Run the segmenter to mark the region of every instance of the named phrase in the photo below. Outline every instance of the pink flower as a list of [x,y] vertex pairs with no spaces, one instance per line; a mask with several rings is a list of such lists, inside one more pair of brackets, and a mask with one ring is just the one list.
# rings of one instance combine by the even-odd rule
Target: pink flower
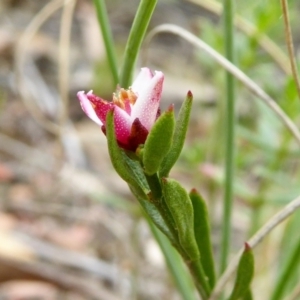
[[106,115],[110,110],[114,110],[114,124],[116,137],[120,147],[128,150],[135,151],[138,146],[144,143],[151,128],[159,115],[159,105],[163,86],[164,76],[162,72],[156,71],[154,76],[149,68],[142,68],[138,76],[129,89],[127,90],[120,88],[113,95],[113,101],[109,102],[95,95],[91,91],[86,94],[82,91],[76,93],[83,110],[87,115],[90,118],[100,126],[105,134]]

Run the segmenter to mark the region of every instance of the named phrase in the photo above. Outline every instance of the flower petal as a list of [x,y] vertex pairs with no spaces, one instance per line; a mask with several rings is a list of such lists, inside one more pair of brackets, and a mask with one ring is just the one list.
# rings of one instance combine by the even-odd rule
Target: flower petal
[[87,96],[88,99],[91,103],[94,109],[96,114],[99,118],[102,123],[105,124],[106,122],[106,116],[109,110],[111,110],[114,106],[115,105],[111,102],[109,102],[91,93],[88,93]]
[[134,81],[131,87],[133,92],[137,94],[139,94],[144,88],[144,87],[148,85],[151,80],[153,76],[153,75],[150,69],[145,67],[146,68],[142,68],[136,79]]
[[132,122],[129,115],[123,110],[119,107],[118,106],[114,106],[114,122],[116,138],[121,144],[126,145],[128,144],[128,139],[130,135],[131,128]]
[[164,78],[163,72],[156,71],[155,74],[150,81],[148,79],[146,85],[140,91],[137,98],[136,102],[133,107],[131,114],[131,119],[134,120],[137,118],[141,121],[142,124],[149,132],[156,119],[157,114],[159,107],[161,96]]
[[80,104],[83,110],[90,119],[91,119],[99,125],[102,126],[103,124],[102,122],[97,115],[91,103],[88,98],[89,93],[86,95],[84,91],[79,91],[77,94],[77,96],[80,102]]
[[130,150],[135,151],[140,144],[144,144],[148,135],[148,131],[142,124],[138,118],[136,119],[135,119],[131,127],[130,138],[129,136],[128,145],[128,150]]

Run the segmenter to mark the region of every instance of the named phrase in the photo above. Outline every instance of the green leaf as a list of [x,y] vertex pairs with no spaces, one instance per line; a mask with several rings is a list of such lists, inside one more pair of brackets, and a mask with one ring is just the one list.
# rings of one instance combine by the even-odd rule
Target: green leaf
[[137,170],[134,171],[128,163],[129,157],[127,160],[125,152],[119,147],[116,139],[115,134],[113,119],[113,111],[109,111],[106,118],[106,133],[109,153],[113,167],[121,178],[129,184],[135,188],[136,192],[138,191],[142,195],[148,192],[147,185],[143,183],[146,181],[141,177],[141,174],[137,172]]
[[142,167],[139,161],[132,159],[129,157],[127,155],[123,150],[122,152],[123,158],[127,165],[131,170],[134,176],[134,177],[138,184],[143,190],[146,194],[150,191],[150,188],[148,184]]
[[194,232],[194,215],[192,203],[186,191],[176,180],[163,178],[162,183],[164,199],[175,222],[179,240],[182,247],[192,261],[199,260],[200,256],[195,237]]
[[115,50],[115,46],[113,41],[112,34],[110,26],[105,3],[105,0],[93,0],[96,10],[97,16],[99,24],[102,34],[103,40],[106,50],[107,58],[109,63],[110,69],[112,73],[115,87],[119,82],[117,64],[117,62]]
[[190,193],[190,198],[192,202],[194,211],[194,228],[196,241],[200,252],[200,257],[203,268],[205,273],[209,280],[210,287],[213,288],[215,284],[215,270],[214,261],[210,236],[210,226],[208,213],[206,204],[204,200],[198,192],[194,188]]
[[143,162],[145,173],[148,175],[152,175],[156,173],[162,161],[170,149],[172,142],[174,130],[175,123],[174,114],[174,110],[172,106],[157,119],[149,133],[143,148]]
[[168,177],[170,171],[173,166],[176,162],[182,150],[184,143],[190,117],[191,107],[192,109],[193,96],[191,92],[189,91],[184,102],[183,103],[179,112],[178,117],[175,124],[175,128],[173,140],[172,145],[170,150],[162,162],[159,171],[160,177]]
[[120,86],[124,88],[128,88],[132,81],[132,77],[137,56],[143,40],[150,21],[156,5],[158,0],[141,0],[133,22],[125,49],[125,53],[121,70],[120,75]]
[[254,272],[254,258],[252,250],[249,245],[245,242],[245,248],[238,265],[237,274],[235,284],[231,295],[229,299],[230,300],[237,300],[243,297],[247,296],[253,276]]
[[291,247],[291,243],[289,243],[289,246],[293,249],[291,249],[290,253],[285,253],[285,255],[288,255],[286,262],[282,265],[280,267],[280,274],[274,287],[274,289],[270,298],[272,300],[277,300],[282,299],[284,292],[287,288],[288,283],[292,280],[293,276],[293,274],[296,278],[297,267],[299,266],[300,250],[300,239],[296,244]]

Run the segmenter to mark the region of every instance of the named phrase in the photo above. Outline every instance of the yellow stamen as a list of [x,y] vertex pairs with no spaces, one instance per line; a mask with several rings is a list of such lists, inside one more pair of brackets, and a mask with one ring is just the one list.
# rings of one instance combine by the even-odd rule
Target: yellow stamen
[[114,104],[118,106],[123,109],[125,109],[125,101],[129,101],[130,104],[134,105],[136,101],[137,97],[137,96],[130,88],[127,90],[126,90],[122,88],[117,91],[118,92],[113,94],[113,100]]

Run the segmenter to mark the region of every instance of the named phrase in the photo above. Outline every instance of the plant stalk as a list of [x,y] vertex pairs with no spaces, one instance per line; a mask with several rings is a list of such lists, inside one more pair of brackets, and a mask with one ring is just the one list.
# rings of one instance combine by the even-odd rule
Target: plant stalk
[[116,55],[115,50],[115,46],[113,41],[112,34],[106,8],[105,1],[103,0],[93,0],[96,10],[98,20],[104,43],[106,49],[106,53],[113,79],[114,84],[116,87],[119,82],[117,63]]
[[132,81],[133,74],[136,60],[143,40],[151,18],[157,2],[157,0],[141,0],[134,20],[132,26],[125,49],[125,53],[122,66],[120,73],[120,85],[124,88],[128,88]]
[[[233,200],[234,158],[234,144],[235,140],[234,136],[235,128],[235,81],[233,76],[227,71],[226,76],[226,122],[225,126],[226,130],[225,137],[226,135],[225,150],[225,182],[224,191],[223,214],[222,231],[221,250],[220,273],[224,271],[226,267],[230,249],[231,227],[231,216]],[[233,0],[224,0],[224,28],[225,50],[225,55],[229,61],[234,62],[234,29],[233,22],[234,18],[233,7]]]

